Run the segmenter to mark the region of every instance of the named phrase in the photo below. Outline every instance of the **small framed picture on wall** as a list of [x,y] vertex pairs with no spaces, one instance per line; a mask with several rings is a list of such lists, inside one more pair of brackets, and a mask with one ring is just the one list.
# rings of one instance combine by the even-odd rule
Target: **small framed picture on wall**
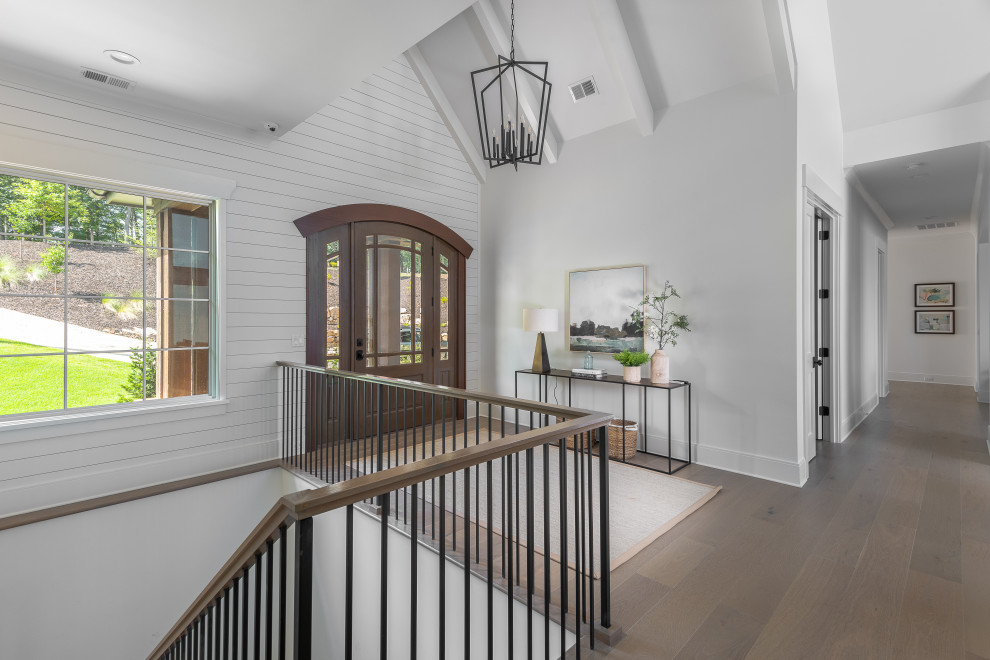
[[915,329],[915,334],[955,334],[955,310],[926,311],[916,310]]
[[914,307],[950,307],[954,306],[954,295],[955,283],[914,284]]

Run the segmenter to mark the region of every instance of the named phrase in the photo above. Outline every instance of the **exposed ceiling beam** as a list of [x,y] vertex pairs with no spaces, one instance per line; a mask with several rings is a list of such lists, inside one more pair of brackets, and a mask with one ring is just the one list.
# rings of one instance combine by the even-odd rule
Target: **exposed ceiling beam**
[[866,189],[861,182],[853,169],[850,168],[847,172],[847,179],[852,186],[856,189],[867,205],[874,213],[887,230],[893,230],[896,226],[884,209]]
[[470,134],[459,119],[436,78],[419,49],[414,45],[404,53],[407,60],[419,79],[424,88],[478,180],[481,184],[486,181],[487,166],[477,146],[476,139],[472,139]]
[[763,0],[764,15],[776,77],[778,93],[784,94],[795,91],[796,69],[796,59],[794,55],[793,40],[785,0]]
[[654,111],[624,23],[616,0],[587,0],[603,49],[613,70],[622,82],[633,110],[635,119],[640,132],[644,136],[652,134],[654,130]]
[[[490,0],[479,0],[473,6],[474,11],[492,49],[497,54],[508,54],[510,50],[510,39],[496,13]],[[531,126],[538,126],[537,113],[540,104],[531,91],[526,85],[521,85],[518,94],[520,108],[525,115]],[[544,156],[549,163],[555,163],[559,153],[561,143],[548,110],[544,142]],[[518,59],[525,59],[516,46]]]

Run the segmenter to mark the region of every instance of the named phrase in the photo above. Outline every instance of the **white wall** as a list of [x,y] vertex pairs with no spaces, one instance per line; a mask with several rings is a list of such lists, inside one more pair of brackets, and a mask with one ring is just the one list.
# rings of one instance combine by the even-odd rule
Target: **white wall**
[[878,392],[879,335],[878,250],[887,251],[887,230],[854,187],[847,185],[847,203],[842,220],[843,230],[840,234],[840,268],[838,276],[840,313],[843,320],[840,330],[840,352],[842,382],[840,386],[843,416],[841,420],[840,436],[843,440],[876,406],[884,393]]
[[281,469],[275,469],[0,532],[0,657],[25,660],[79,657],[128,660],[146,657],[269,509],[296,485]]
[[[225,207],[225,295],[226,404],[211,407],[131,416],[123,420],[95,421],[0,430],[0,515],[17,512],[268,459],[278,454],[275,360],[305,361],[304,349],[291,347],[291,336],[305,334],[305,243],[291,222],[304,214],[334,205],[365,202],[386,203],[418,210],[451,227],[478,249],[478,184],[409,65],[401,57],[269,146],[237,141],[101,108],[0,81],[0,160],[45,168],[191,192],[214,190],[225,182],[237,184]],[[467,261],[467,386],[478,387],[478,255]]]
[[[671,351],[672,376],[693,381],[695,436],[698,462],[793,484],[799,484],[797,396],[794,387],[797,306],[794,287],[796,234],[795,95],[776,96],[774,81],[767,78],[669,108],[653,136],[642,137],[628,124],[569,142],[557,165],[493,171],[482,191],[482,241],[486,249],[482,287],[483,343],[492,353],[482,367],[485,387],[512,395],[514,370],[530,366],[535,336],[522,331],[522,308],[542,305],[564,310],[567,271],[574,269],[634,264],[647,265],[648,289],[655,290],[669,278],[683,295],[677,309],[690,317],[693,330]],[[589,385],[576,388],[576,405],[620,413],[615,391]],[[548,334],[551,364],[563,368],[581,365],[582,354],[567,352],[564,332]],[[600,354],[595,363],[617,373],[619,364]],[[535,396],[531,387],[521,395]]]
[[[915,237],[892,231],[888,238],[888,300],[889,376],[891,380],[920,381],[975,386],[977,366],[976,341],[976,239],[970,232],[961,232]],[[914,334],[915,308],[913,304],[914,283],[956,282],[956,333],[951,335]]]

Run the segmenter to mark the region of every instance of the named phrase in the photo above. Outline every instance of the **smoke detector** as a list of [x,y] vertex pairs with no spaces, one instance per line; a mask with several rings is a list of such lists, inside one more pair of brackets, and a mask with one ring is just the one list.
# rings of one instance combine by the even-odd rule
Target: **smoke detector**
[[569,88],[572,98],[575,103],[590,96],[599,94],[597,86],[593,77],[588,78],[570,85]]
[[86,67],[81,67],[81,74],[83,78],[94,83],[123,90],[128,90],[137,84],[128,80]]

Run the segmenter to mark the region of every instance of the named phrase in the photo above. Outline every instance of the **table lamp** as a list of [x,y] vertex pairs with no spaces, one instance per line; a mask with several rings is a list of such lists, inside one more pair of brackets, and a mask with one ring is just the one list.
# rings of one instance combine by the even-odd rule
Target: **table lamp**
[[533,371],[539,373],[549,373],[551,369],[545,340],[544,332],[554,332],[558,330],[558,313],[557,309],[536,308],[523,310],[523,330],[538,332],[532,367]]

